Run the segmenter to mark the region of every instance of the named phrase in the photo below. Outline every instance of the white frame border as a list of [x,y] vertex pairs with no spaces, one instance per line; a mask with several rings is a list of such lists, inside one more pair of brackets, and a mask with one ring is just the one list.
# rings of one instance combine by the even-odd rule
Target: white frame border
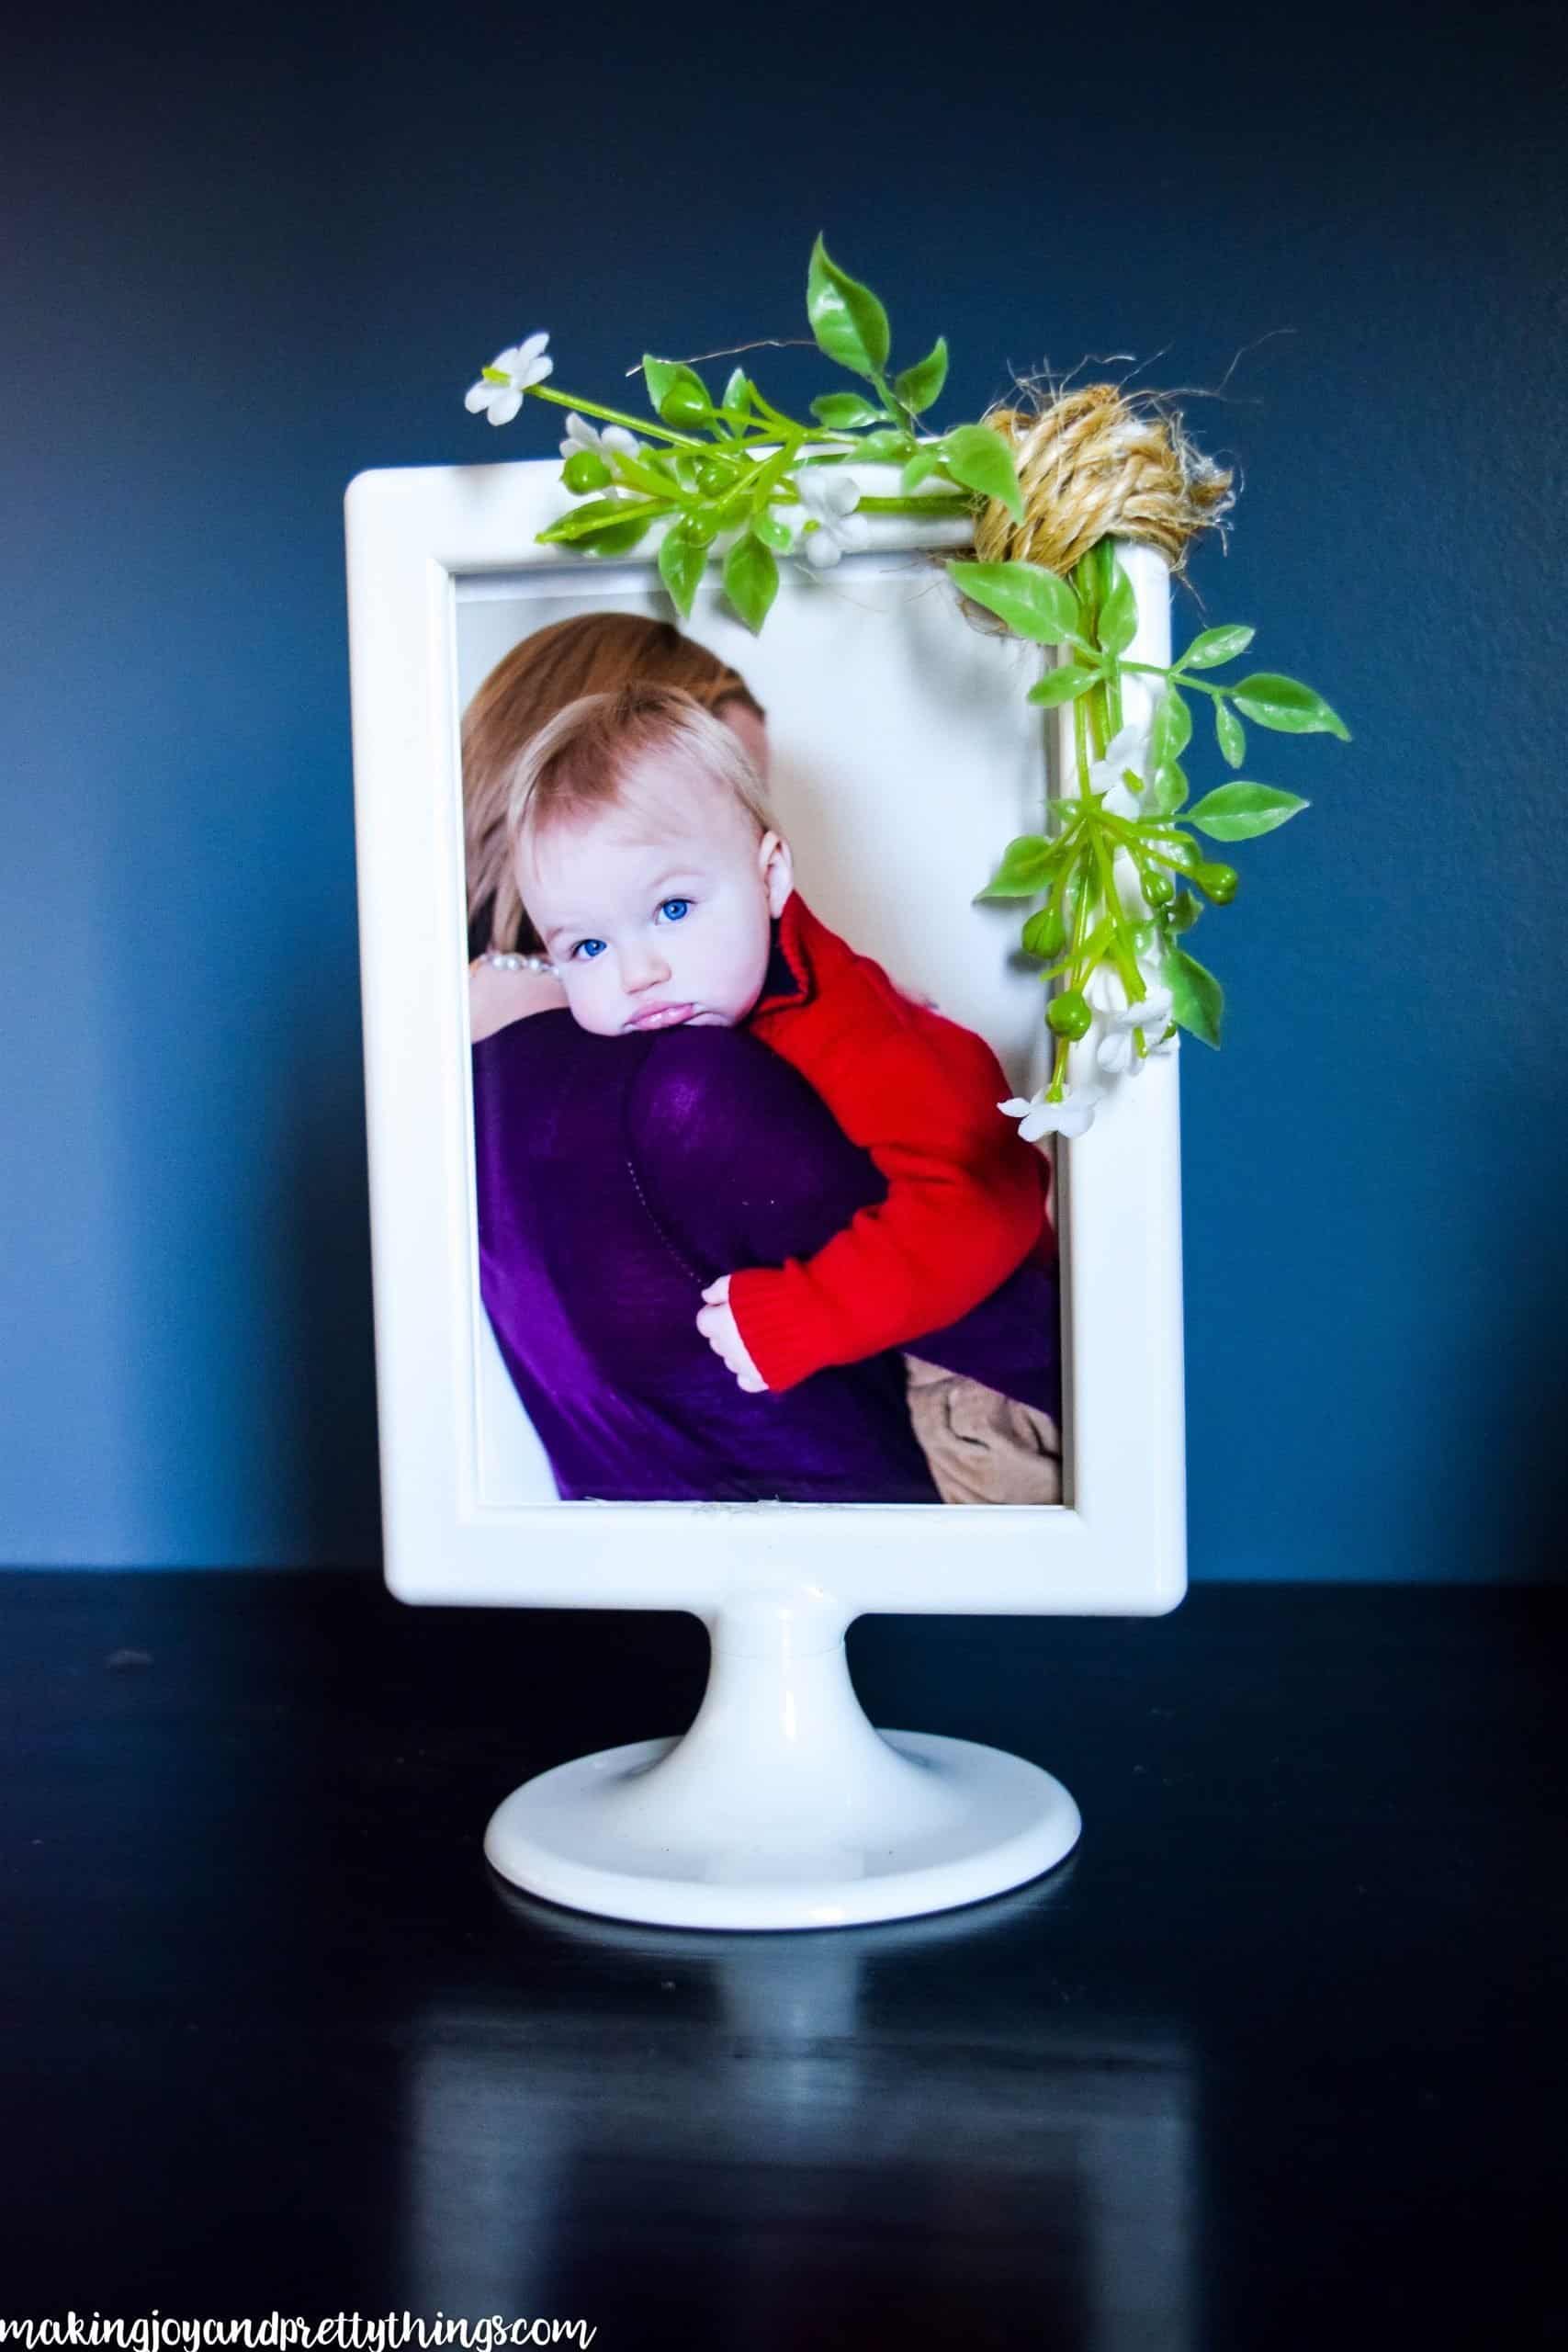
[[[455,582],[461,575],[547,567],[581,571],[592,560],[534,540],[564,506],[558,459],[491,466],[370,470],[345,493],[358,887],[385,1576],[399,1599],[437,1604],[684,1609],[706,1617],[747,1594],[807,1590],[847,1612],[1154,1615],[1176,1606],[1186,1586],[1179,1054],[1111,1086],[1089,1132],[1056,1153],[1063,1289],[1064,1441],[1070,1499],[1054,1507],[675,1503],[483,1506],[477,1494],[477,1285],[472,1252],[472,1103],[468,1037]],[[1118,544],[1140,603],[1136,659],[1169,662],[1167,569],[1153,550]],[[964,522],[912,515],[872,519],[876,550],[953,549],[968,543]],[[655,572],[658,529],[615,568]],[[895,492],[895,469],[863,468],[867,491]]]

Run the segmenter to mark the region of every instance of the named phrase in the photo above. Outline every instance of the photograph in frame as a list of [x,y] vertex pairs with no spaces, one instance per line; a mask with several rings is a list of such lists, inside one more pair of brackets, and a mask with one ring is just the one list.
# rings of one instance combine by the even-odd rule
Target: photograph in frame
[[[1063,1500],[1061,1324],[1051,1160],[999,1107],[1040,1081],[1043,992],[1003,904],[974,904],[998,842],[1026,829],[1045,791],[1046,722],[1025,704],[1030,650],[964,616],[931,558],[889,552],[786,577],[764,636],[755,639],[721,604],[714,579],[682,626],[651,566],[602,565],[458,580],[454,603],[465,781],[465,890],[473,1057],[479,1497],[497,1505],[570,1500],[1038,1505]],[[726,1358],[705,1295],[728,1276],[735,1300]]]

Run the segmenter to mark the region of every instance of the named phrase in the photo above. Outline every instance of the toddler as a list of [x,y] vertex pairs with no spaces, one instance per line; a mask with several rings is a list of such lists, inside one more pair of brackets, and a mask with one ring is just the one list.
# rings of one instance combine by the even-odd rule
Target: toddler
[[1045,1215],[1046,1166],[997,1107],[1009,1088],[990,1049],[975,1035],[903,996],[877,966],[818,921],[795,888],[790,849],[773,822],[760,775],[734,732],[680,689],[638,684],[570,703],[528,743],[513,783],[506,822],[519,893],[581,1028],[607,1037],[679,1026],[745,1026],[800,1072],[886,1179],[886,1198],[861,1212],[815,1256],[778,1267],[734,1269],[705,1289],[697,1327],[746,1391],[784,1390],[830,1365],[850,1363],[938,1330],[970,1313],[1031,1255],[1049,1265],[1055,1248]]

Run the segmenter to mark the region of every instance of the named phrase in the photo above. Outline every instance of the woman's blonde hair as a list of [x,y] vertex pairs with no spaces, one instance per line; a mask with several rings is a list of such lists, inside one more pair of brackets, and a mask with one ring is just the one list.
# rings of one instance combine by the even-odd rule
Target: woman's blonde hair
[[612,691],[583,696],[570,704],[528,741],[515,763],[506,818],[506,841],[512,863],[525,840],[536,839],[551,827],[618,804],[637,766],[651,753],[665,753],[736,799],[756,825],[759,835],[775,830],[762,779],[736,733],[683,690],[638,679]]
[[637,680],[678,688],[709,713],[737,700],[761,720],[766,716],[739,673],[668,623],[632,614],[594,612],[556,622],[523,640],[486,676],[463,716],[462,742],[469,957],[491,946],[505,950],[538,946],[518,899],[507,834],[507,812],[519,763],[534,738],[565,707],[587,695],[609,694]]

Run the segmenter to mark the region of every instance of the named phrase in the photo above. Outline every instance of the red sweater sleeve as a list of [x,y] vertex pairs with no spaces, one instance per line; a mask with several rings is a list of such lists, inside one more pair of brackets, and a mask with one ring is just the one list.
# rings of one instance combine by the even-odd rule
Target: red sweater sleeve
[[827,1366],[855,1362],[954,1322],[990,1295],[1028,1256],[1044,1231],[1045,1164],[997,1107],[1010,1090],[990,1049],[974,1034],[903,999],[877,967],[833,942],[844,958],[816,1002],[762,1016],[754,1025],[765,1041],[806,1075],[851,1139],[868,1150],[888,1185],[885,1201],[863,1210],[813,1257],[733,1273],[728,1299],[741,1337],[769,1389],[783,1390]]

